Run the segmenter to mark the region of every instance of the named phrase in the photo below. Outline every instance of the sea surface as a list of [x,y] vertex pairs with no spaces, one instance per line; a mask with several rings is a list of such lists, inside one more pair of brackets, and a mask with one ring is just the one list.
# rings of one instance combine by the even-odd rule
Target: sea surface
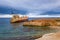
[[[31,37],[40,36],[41,34],[41,36],[48,33],[57,32],[59,30],[55,29],[54,29],[47,27],[41,28],[43,27],[35,27],[23,26],[23,23],[10,23],[10,18],[0,18],[0,40],[16,40],[20,39],[21,40],[33,40],[35,39]],[[29,20],[35,19],[37,18],[29,18]]]

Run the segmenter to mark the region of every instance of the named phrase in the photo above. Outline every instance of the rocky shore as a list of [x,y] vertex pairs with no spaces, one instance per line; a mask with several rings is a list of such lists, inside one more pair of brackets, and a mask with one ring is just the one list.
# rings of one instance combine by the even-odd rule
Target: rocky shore
[[24,22],[23,26],[59,26],[60,24],[60,22],[57,21],[53,19],[39,19],[35,20],[31,20],[27,22]]
[[[38,27],[47,27],[54,28],[60,30],[60,26],[59,28],[60,24],[60,19],[56,18],[55,20],[55,18],[51,19],[38,19],[30,20],[29,22],[28,17],[22,17],[22,18],[16,15],[17,16],[13,16],[13,19],[12,17],[10,22],[13,23],[14,23],[18,22],[16,23],[20,22],[24,22],[23,25],[24,26],[36,27],[34,26]],[[31,37],[37,40],[60,40],[60,32],[55,32],[57,33],[51,33],[45,34],[41,37],[42,36]],[[37,38],[39,39],[36,39]]]
[[35,39],[38,40],[60,40],[60,32],[55,32],[57,33],[51,33],[43,35],[41,38]]

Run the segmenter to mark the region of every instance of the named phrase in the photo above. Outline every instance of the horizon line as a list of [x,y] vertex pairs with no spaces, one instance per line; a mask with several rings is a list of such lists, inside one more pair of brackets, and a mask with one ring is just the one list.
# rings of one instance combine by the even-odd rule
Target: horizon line
[[[18,15],[21,17],[26,16],[28,16],[30,18],[37,18],[42,17],[40,18],[45,17],[60,17],[60,15],[56,16],[57,15],[26,15],[16,14]],[[12,15],[16,15],[14,14],[2,14],[4,15],[0,14],[0,18],[12,18],[14,16]]]

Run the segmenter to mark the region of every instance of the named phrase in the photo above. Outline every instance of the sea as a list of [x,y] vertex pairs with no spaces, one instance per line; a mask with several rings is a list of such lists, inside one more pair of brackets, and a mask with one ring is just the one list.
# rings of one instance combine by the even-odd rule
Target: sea
[[[10,18],[0,18],[0,40],[35,40],[35,37],[38,36],[43,36],[43,35],[48,33],[57,32],[59,30],[55,29],[54,29],[47,27],[41,28],[43,27],[33,27],[27,26],[23,26],[23,22],[21,23],[10,23]],[[29,18],[29,20],[35,19],[37,18]]]

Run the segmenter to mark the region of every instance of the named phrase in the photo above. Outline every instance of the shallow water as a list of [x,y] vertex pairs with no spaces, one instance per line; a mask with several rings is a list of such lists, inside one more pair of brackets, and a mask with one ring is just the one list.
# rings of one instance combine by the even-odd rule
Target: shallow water
[[[12,24],[10,23],[10,19],[4,18],[0,18],[0,36],[1,38],[5,38],[9,37],[7,38],[11,37],[9,38],[16,37],[20,37],[33,36],[42,35],[47,33],[56,32],[58,31],[58,29],[54,29],[47,27],[41,28],[43,27],[31,27],[23,26],[23,23],[16,23]],[[30,20],[33,18],[29,19]]]

